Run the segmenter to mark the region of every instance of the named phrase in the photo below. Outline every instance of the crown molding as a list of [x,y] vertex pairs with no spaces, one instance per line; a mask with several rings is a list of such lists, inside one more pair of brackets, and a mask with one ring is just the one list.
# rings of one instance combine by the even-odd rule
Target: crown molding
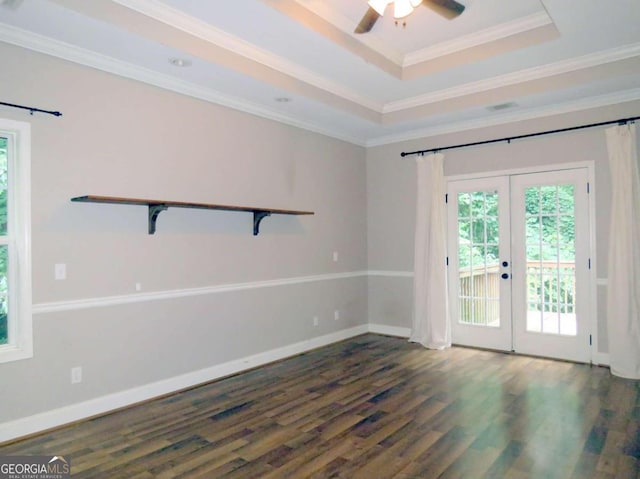
[[[271,53],[194,17],[171,7],[157,0],[112,0],[118,4],[235,53],[281,72],[336,96],[382,114],[400,111],[450,99],[491,90],[613,62],[640,55],[640,44],[633,44],[585,55],[567,60],[563,60],[542,66],[525,69],[511,73],[384,104],[337,84],[277,55]],[[516,34],[554,23],[545,10],[513,21],[504,23],[467,36],[406,55],[403,61],[403,66],[409,66],[480,45]]]
[[407,53],[404,57],[401,65],[403,68],[435,59],[442,56],[448,55],[476,47],[514,35],[545,26],[554,23],[545,10],[513,21],[503,23],[450,41],[444,42],[413,52]]
[[293,77],[308,84],[377,112],[382,112],[382,104],[372,99],[361,95],[354,91],[318,75],[311,71],[229,33],[215,27],[205,22],[156,0],[112,0],[116,3],[151,18],[236,54]]
[[330,137],[360,146],[364,146],[365,139],[348,135],[337,129],[329,129],[310,122],[303,121],[299,119],[248,101],[166,75],[63,42],[0,23],[0,41],[72,62],[126,78],[138,81],[181,94],[253,115]]
[[615,62],[638,56],[640,55],[640,43],[636,43],[560,61],[537,67],[520,70],[515,72],[468,83],[397,101],[386,103],[383,108],[382,114],[400,111],[455,98],[502,88],[529,81],[540,79]]
[[[462,85],[429,93],[398,101],[382,104],[326,79],[279,56],[273,54],[196,18],[166,5],[158,0],[113,0],[118,4],[245,57],[293,77],[301,81],[376,112],[384,114],[413,108],[440,101],[477,93],[613,62],[640,55],[640,44],[634,44],[560,61]],[[456,40],[438,45],[406,56],[404,62],[407,66],[466,49],[492,41],[553,23],[547,12],[540,12],[512,22],[508,22]]]
[[547,117],[614,105],[634,101],[640,100],[640,88],[609,94],[596,96],[546,107],[532,108],[517,112],[512,112],[494,116],[446,124],[409,131],[398,134],[379,136],[364,142],[366,148],[419,139],[423,139],[439,135],[455,133],[516,122]]
[[[373,35],[359,37],[359,41],[368,47],[376,50],[390,61],[399,67],[404,68],[479,46],[548,25],[554,22],[545,10],[540,12],[497,25],[469,35],[462,36],[450,41],[446,41],[426,48],[406,53],[406,54],[390,47],[385,42],[381,41]],[[333,8],[323,2],[304,0],[293,0],[303,8],[317,15],[346,33],[351,33],[353,26],[353,21],[340,14]]]
[[[330,128],[296,118],[251,102],[144,68],[137,66],[88,50],[8,25],[0,23],[0,41],[49,55],[181,94],[340,140],[362,147],[369,147],[501,124],[511,121],[517,121],[636,100],[640,99],[640,90],[628,90],[620,93],[589,98],[580,101],[504,115],[481,119],[458,122],[408,131],[399,134],[360,136],[345,134],[341,128]],[[383,114],[498,88],[522,82],[623,60],[640,55],[640,43],[625,46],[496,77],[438,91],[385,105]],[[117,0],[121,2],[132,2],[141,0]]]
[[[0,24],[0,41],[4,42],[131,79],[264,118],[364,147],[371,147],[451,133],[498,125],[510,122],[537,118],[626,102],[640,99],[640,89],[628,90],[623,92],[584,99],[585,100],[520,112],[514,112],[488,118],[458,122],[407,131],[400,134],[383,135],[366,138],[347,135],[338,129],[330,129],[264,108],[253,103],[165,75],[62,42],[4,24]],[[602,52],[582,58],[582,65],[586,64],[585,59],[602,63],[638,55],[640,51],[640,45],[632,45],[624,48]],[[483,81],[481,86],[476,83],[433,93],[429,100],[433,102],[455,97],[452,90],[456,90],[458,97],[464,87],[467,94],[474,93],[473,88],[485,86]],[[573,61],[553,63],[555,72],[564,64],[565,69],[580,63],[577,59]],[[495,82],[505,81],[505,77],[515,77],[515,74],[496,78]],[[492,79],[492,87],[497,87]]]

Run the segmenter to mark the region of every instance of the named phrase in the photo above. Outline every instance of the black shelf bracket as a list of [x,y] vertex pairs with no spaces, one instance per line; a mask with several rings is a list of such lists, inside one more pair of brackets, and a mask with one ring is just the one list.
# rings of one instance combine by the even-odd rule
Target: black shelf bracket
[[[162,204],[154,205],[148,205],[148,233],[153,235],[156,231],[156,222],[158,217],[161,212],[168,209],[167,205]],[[253,210],[253,235],[256,236],[259,234],[259,229],[261,221],[266,217],[271,216],[270,212],[261,211],[257,211]]]
[[155,233],[156,229],[156,222],[157,218],[161,212],[167,210],[169,206],[162,204],[148,204],[148,233],[151,235]]
[[260,224],[264,218],[275,214],[280,215],[313,215],[314,211],[307,211],[280,209],[263,208],[242,206],[235,206],[218,204],[157,200],[121,197],[89,195],[70,198],[72,202],[94,203],[148,206],[148,233],[151,235],[156,232],[156,222],[158,217],[161,212],[166,210],[170,207],[180,208],[214,210],[244,212],[253,213],[253,235],[258,236]]
[[[161,212],[167,210],[169,206],[162,204],[154,204],[148,206],[148,233],[153,235],[156,231],[156,222],[158,217]],[[265,217],[271,216],[271,212],[253,210],[253,235],[256,236],[259,234],[259,230],[260,224]]]
[[270,216],[272,212],[262,211],[255,211],[254,209],[253,214],[253,235],[256,236],[259,234],[259,227],[262,220],[266,217]]

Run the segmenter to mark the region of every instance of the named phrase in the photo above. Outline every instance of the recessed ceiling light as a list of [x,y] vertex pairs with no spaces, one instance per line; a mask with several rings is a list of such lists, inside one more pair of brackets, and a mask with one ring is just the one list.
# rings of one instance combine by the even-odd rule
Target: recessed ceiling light
[[191,66],[192,62],[190,60],[182,58],[169,58],[169,63],[177,67],[187,67]]
[[276,102],[283,103],[287,103],[292,101],[292,99],[288,97],[276,97],[275,100]]

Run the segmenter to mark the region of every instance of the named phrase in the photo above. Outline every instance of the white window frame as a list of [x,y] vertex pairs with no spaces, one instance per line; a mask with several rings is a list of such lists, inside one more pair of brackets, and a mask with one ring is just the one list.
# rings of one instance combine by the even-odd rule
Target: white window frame
[[8,280],[9,285],[8,336],[8,343],[0,346],[0,363],[29,358],[33,357],[32,304],[31,263],[31,183],[30,179],[31,161],[31,124],[0,118],[0,136],[7,138],[8,152],[8,235],[0,237],[0,244],[8,244],[9,269]]

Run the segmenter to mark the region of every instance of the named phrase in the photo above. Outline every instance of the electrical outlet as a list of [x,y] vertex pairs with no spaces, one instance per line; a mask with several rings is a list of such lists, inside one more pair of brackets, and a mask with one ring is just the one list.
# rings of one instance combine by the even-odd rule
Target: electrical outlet
[[54,269],[54,274],[55,280],[65,280],[66,278],[66,264],[55,264]]
[[78,366],[79,367],[75,367],[71,368],[71,384],[76,384],[82,382],[82,368]]
[[334,262],[338,262],[339,255],[337,251],[334,251],[333,254],[333,260]]
[[319,324],[319,319],[316,315],[315,317],[314,315],[313,322],[314,327],[317,327]]
[[140,291],[142,290],[142,286],[141,283],[137,282],[135,284],[135,291],[139,292]]
[[339,310],[335,310],[334,313],[334,320],[338,321],[340,318],[340,314]]

